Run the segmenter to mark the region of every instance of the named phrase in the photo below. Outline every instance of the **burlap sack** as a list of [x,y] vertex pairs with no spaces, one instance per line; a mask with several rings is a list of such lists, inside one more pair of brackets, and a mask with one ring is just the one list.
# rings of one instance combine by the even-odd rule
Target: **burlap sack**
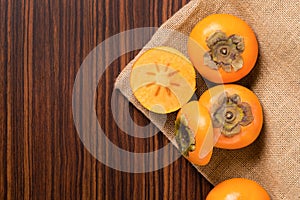
[[[212,184],[216,184],[226,179],[234,177],[245,177],[259,182],[269,193],[273,199],[300,199],[300,97],[300,82],[299,78],[300,72],[300,42],[300,0],[292,0],[288,1],[274,0],[265,1],[257,0],[240,1],[234,0],[193,0],[180,10],[159,29],[145,48],[155,46],[163,45],[176,47],[178,40],[165,33],[164,28],[175,30],[188,35],[196,23],[207,15],[215,13],[227,13],[235,15],[245,20],[254,30],[258,38],[260,51],[257,64],[251,73],[239,83],[251,88],[258,96],[264,109],[264,126],[259,138],[251,145],[243,149],[230,151],[215,148],[211,162],[206,166],[196,168],[199,172],[209,180]],[[174,113],[168,116],[167,124],[161,124],[159,116],[151,116],[135,99],[129,86],[129,76],[133,60],[126,67],[119,76],[115,85],[131,102],[156,124],[169,139],[174,143],[173,137]],[[198,94],[206,90],[206,84],[199,82]],[[178,49],[186,54],[186,46],[178,45]],[[141,55],[142,51],[137,57]]]

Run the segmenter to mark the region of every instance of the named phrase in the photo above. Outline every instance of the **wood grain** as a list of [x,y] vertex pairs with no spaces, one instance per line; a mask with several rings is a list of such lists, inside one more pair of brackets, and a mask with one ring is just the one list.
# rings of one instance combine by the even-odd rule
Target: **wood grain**
[[[76,74],[88,53],[100,43],[114,34],[137,27],[159,26],[189,1],[187,0],[109,0],[44,0],[0,0],[0,124],[0,199],[204,199],[208,192],[212,187],[183,157],[163,169],[149,173],[137,174],[120,172],[105,166],[94,158],[84,147],[79,138],[74,126],[72,114],[72,90]],[[161,133],[146,139],[139,139],[129,136],[118,128],[111,113],[110,100],[114,81],[124,66],[139,52],[135,51],[122,56],[109,66],[100,82],[97,91],[97,110],[99,122],[107,135],[115,144],[124,149],[136,152],[150,152],[165,145],[169,142]],[[139,124],[148,125],[149,121],[130,104],[131,117]],[[121,112],[127,102],[122,95],[118,94],[119,107]]]

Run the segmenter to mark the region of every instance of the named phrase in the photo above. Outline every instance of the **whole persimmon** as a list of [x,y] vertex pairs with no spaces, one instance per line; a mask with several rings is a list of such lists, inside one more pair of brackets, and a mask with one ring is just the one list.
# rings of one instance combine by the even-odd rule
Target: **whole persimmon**
[[260,133],[263,123],[263,114],[262,107],[256,95],[250,90],[242,86],[234,84],[227,84],[223,85],[219,85],[211,88],[204,92],[200,97],[199,102],[209,110],[213,124],[216,141],[215,147],[227,149],[237,149],[245,147],[253,143]]
[[256,62],[258,54],[258,43],[255,34],[249,25],[241,19],[235,16],[227,14],[214,14],[206,17],[196,24],[192,30],[188,42],[188,53],[192,62],[201,75],[210,81],[217,83],[231,83],[239,80],[248,74],[254,66]]
[[206,108],[197,101],[191,101],[183,106],[178,113],[175,123],[175,138],[179,149],[184,156],[191,162],[195,165],[205,165],[209,162],[212,155],[214,141],[213,136],[213,131],[211,119],[209,114]]
[[206,198],[206,200],[270,200],[270,197],[264,188],[256,182],[255,181],[243,178],[233,178],[224,181],[218,184],[211,190]]

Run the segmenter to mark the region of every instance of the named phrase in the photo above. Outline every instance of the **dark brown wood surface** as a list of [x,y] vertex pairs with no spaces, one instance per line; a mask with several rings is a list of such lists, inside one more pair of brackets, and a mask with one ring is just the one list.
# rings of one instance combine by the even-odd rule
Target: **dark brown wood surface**
[[[85,148],[76,132],[72,115],[72,90],[76,74],[88,53],[100,43],[111,36],[120,32],[134,28],[152,26],[159,26],[189,1],[187,0],[42,0],[0,0],[0,199],[134,199],[204,199],[207,194],[212,187],[192,166],[189,162],[182,157],[167,167],[153,172],[138,174],[121,172],[105,166],[91,155]],[[110,108],[110,99],[115,79],[124,67],[139,51],[135,51],[123,55],[108,68],[99,83],[97,94],[97,110],[99,121],[106,134],[115,144],[124,149],[136,152],[146,152],[158,149],[168,143],[167,138],[160,133],[150,138],[144,139],[139,139],[129,136],[120,130],[114,121]],[[136,109],[130,104],[131,117],[138,123],[146,125],[150,122]],[[126,100],[122,95],[118,94],[120,105],[118,109],[122,110]]]

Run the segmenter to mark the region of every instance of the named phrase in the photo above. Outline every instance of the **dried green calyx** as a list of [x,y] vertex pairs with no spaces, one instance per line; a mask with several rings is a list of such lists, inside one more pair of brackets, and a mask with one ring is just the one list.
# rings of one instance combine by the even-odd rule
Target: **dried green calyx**
[[188,126],[188,122],[184,115],[181,115],[175,122],[175,138],[178,145],[180,151],[184,156],[188,156],[190,152],[195,150],[195,141],[194,134],[190,128]]
[[243,67],[243,59],[241,55],[245,48],[244,41],[242,37],[234,34],[227,37],[225,33],[221,31],[217,31],[206,40],[207,45],[210,50],[204,54],[204,64],[208,66],[213,69],[217,70],[221,66],[225,72],[231,72],[232,70],[237,71]]
[[216,128],[220,128],[221,133],[227,137],[231,137],[241,132],[241,126],[246,126],[250,124],[253,120],[254,119],[252,113],[251,108],[249,104],[245,102],[241,102],[241,99],[239,95],[235,94],[229,96],[228,93],[223,93],[213,105],[211,111],[213,126]]

